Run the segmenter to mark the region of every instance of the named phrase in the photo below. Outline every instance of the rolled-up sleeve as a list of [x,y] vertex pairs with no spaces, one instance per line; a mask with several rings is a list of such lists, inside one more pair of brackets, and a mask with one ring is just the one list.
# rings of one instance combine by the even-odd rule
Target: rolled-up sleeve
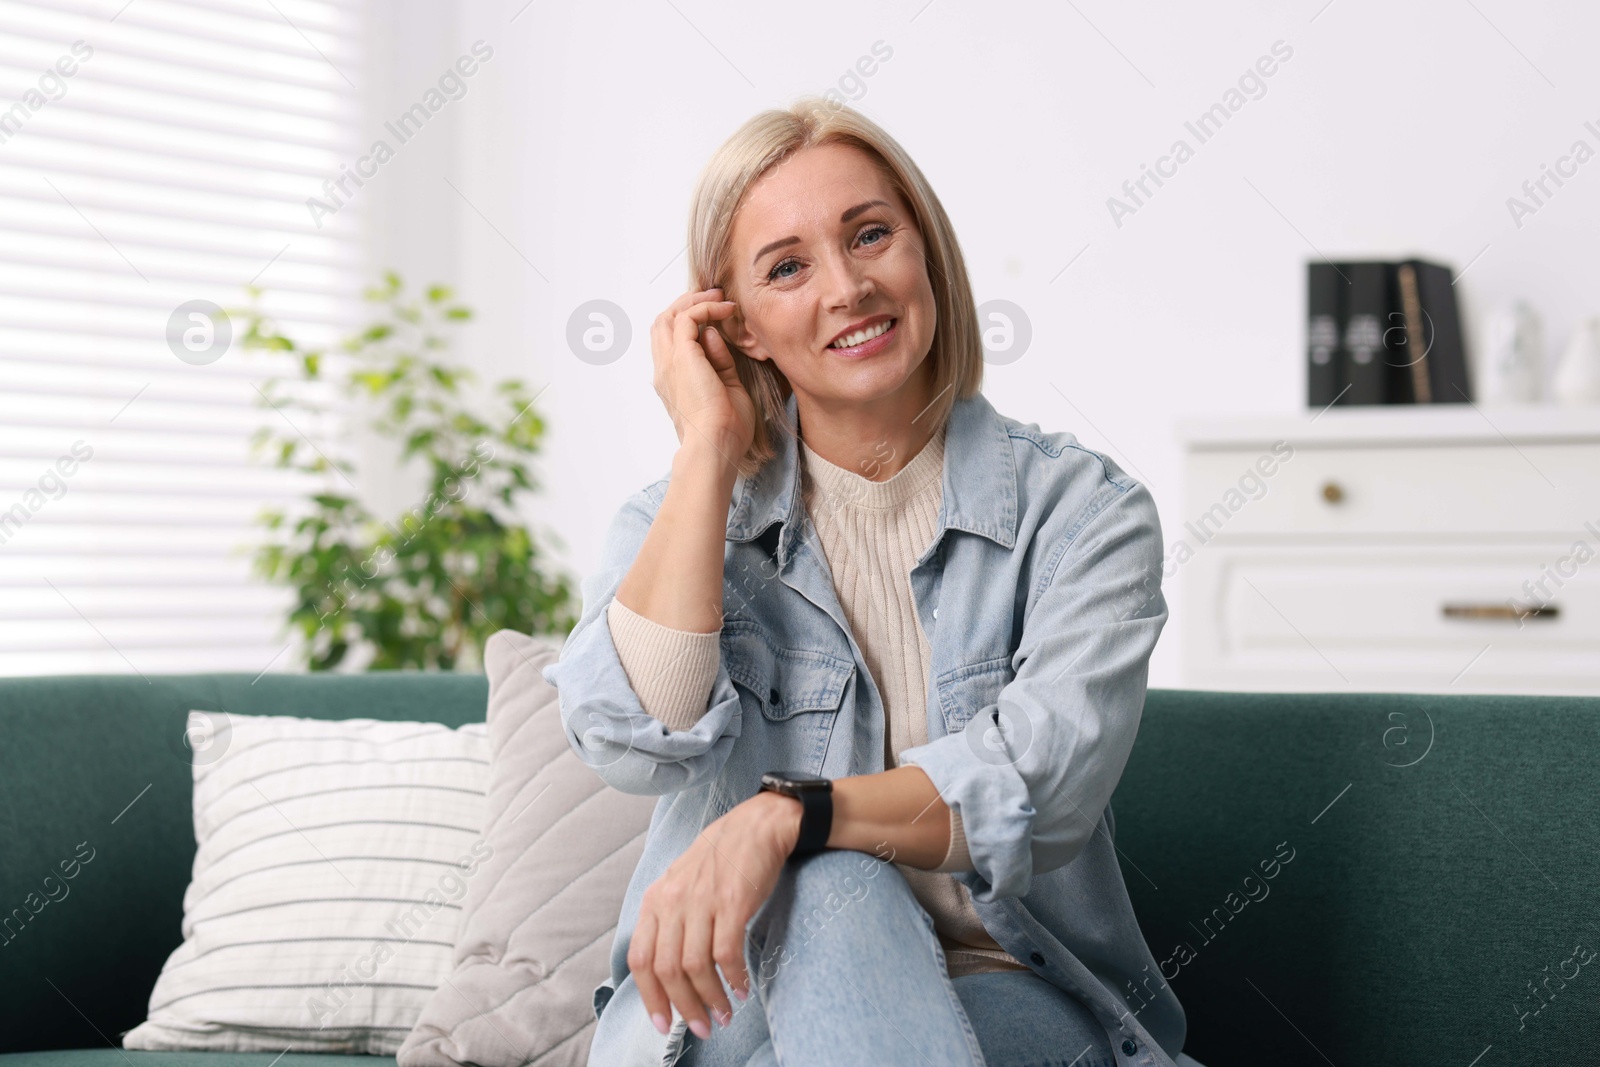
[[993,704],[976,710],[963,730],[901,753],[901,761],[920,765],[959,817],[976,882],[970,889],[978,901],[1025,895],[1034,876],[1070,863],[1090,840],[1126,765],[1142,715],[1150,657],[1168,613],[1160,588],[1163,553],[1159,519],[1149,491],[1136,481],[1113,497],[1075,533],[1060,552],[1051,577],[1028,615],[1012,663],[1015,673]]
[[645,711],[621,661],[604,614],[637,555],[660,503],[658,489],[664,482],[631,496],[614,519],[605,538],[599,568],[581,583],[583,609],[578,623],[567,637],[557,662],[544,668],[541,675],[557,689],[563,727],[572,750],[610,785],[632,795],[665,795],[689,788],[719,773],[740,730],[740,698],[719,658],[705,713],[686,729],[674,730]]
[[645,711],[674,730],[688,730],[706,711],[720,656],[720,630],[704,633],[666,627],[633,611],[614,596],[607,607],[606,621],[627,676]]

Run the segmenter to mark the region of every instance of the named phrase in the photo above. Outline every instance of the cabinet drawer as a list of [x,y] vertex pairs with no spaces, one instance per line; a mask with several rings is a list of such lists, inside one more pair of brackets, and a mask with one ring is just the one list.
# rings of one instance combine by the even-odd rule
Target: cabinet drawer
[[1314,547],[1214,545],[1186,566],[1186,670],[1198,685],[1246,689],[1552,692],[1600,692],[1600,537],[1587,535],[1575,554],[1575,539],[1507,546],[1398,545]]
[[1185,523],[1167,538],[1184,537],[1194,547],[1216,537],[1268,534],[1546,534],[1559,538],[1596,537],[1584,529],[1587,521],[1600,531],[1600,444],[1449,445],[1401,448],[1299,447],[1288,441],[1271,450],[1194,451],[1188,455]]

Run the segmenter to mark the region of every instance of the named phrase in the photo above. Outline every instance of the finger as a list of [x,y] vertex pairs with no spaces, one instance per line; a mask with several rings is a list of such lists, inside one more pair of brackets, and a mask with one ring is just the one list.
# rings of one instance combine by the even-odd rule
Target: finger
[[654,964],[656,945],[657,920],[652,912],[643,910],[631,939],[628,954],[629,967],[644,1006],[658,1030],[665,1032],[664,1027],[670,1024],[671,1008],[667,995],[654,973]]
[[709,1018],[702,1001],[684,970],[683,951],[684,932],[681,922],[665,917],[656,944],[655,973],[673,1004],[688,1023],[692,1032],[703,1040],[710,1035]]
[[719,287],[704,290],[692,291],[681,294],[665,307],[652,324],[651,335],[653,341],[664,341],[671,337],[671,325],[679,312],[695,304],[721,301],[725,295]]
[[670,399],[670,348],[672,344],[670,324],[666,316],[657,318],[650,328],[650,343],[652,363],[652,383],[655,390],[664,401]]
[[734,370],[733,358],[721,331],[715,326],[706,326],[703,333],[703,345],[712,366],[720,372],[730,372]]
[[713,956],[728,984],[741,1001],[749,998],[749,981],[744,954],[745,923],[737,921],[736,917],[724,913],[717,916],[714,922],[713,937]]
[[710,325],[713,318],[725,318],[733,313],[734,308],[731,302],[697,305],[679,313],[672,325],[671,357],[710,359],[700,343],[704,328]]
[[697,908],[688,918],[685,925],[684,959],[685,971],[699,998],[713,1014],[720,1025],[726,1026],[731,1019],[732,1009],[717,973],[713,953],[713,915]]
[[698,343],[701,329],[714,318],[726,318],[734,312],[735,306],[732,301],[712,300],[695,303],[684,308],[665,312],[652,324],[651,333],[652,358],[658,378],[670,376],[670,366],[674,358]]
[[715,319],[726,319],[735,312],[736,306],[733,301],[719,300],[697,303],[683,309],[676,313],[673,320],[673,335],[675,339],[686,340],[695,340],[700,330]]
[[658,322],[669,325],[682,311],[697,304],[722,302],[726,294],[719,287],[705,290],[683,293],[666,306],[657,318]]
[[670,318],[682,309],[692,304],[706,300],[720,300],[724,295],[720,288],[711,288],[706,290],[690,291],[679,294],[662,310],[661,317]]
[[725,295],[723,289],[719,287],[712,287],[704,290],[689,291],[679,295],[668,307],[668,311],[674,313],[695,303],[718,300],[722,299]]

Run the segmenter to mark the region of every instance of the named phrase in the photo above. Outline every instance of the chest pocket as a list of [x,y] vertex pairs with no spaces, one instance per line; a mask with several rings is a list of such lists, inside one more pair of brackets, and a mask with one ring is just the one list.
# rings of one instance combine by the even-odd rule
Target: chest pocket
[[783,648],[772,645],[757,626],[741,624],[724,630],[722,644],[724,663],[732,681],[750,691],[760,704],[764,716],[771,721],[784,721],[803,713],[837,711],[854,670],[854,662],[824,652]]
[[947,734],[956,733],[964,729],[973,716],[984,707],[997,703],[1002,690],[1014,676],[1009,655],[978,662],[952,669],[940,679],[937,686],[941,711],[945,721]]

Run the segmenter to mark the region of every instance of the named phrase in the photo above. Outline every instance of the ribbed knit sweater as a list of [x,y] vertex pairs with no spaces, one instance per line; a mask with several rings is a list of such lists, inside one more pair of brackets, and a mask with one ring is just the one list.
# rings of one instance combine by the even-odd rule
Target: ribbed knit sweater
[[[885,707],[885,767],[897,767],[902,750],[928,743],[927,696],[930,686],[931,647],[917,616],[909,572],[932,541],[941,504],[945,433],[942,428],[908,464],[887,480],[877,482],[825,460],[802,441],[802,496],[832,576],[834,588]],[[644,710],[675,731],[689,728],[705,713],[719,662],[719,632],[697,633],[660,626],[613,599],[606,614],[618,655]],[[960,816],[950,811],[950,846],[942,863],[931,871],[895,863],[934,922],[950,976],[1026,968],[994,942],[974,910],[968,889],[948,873],[973,869]]]

